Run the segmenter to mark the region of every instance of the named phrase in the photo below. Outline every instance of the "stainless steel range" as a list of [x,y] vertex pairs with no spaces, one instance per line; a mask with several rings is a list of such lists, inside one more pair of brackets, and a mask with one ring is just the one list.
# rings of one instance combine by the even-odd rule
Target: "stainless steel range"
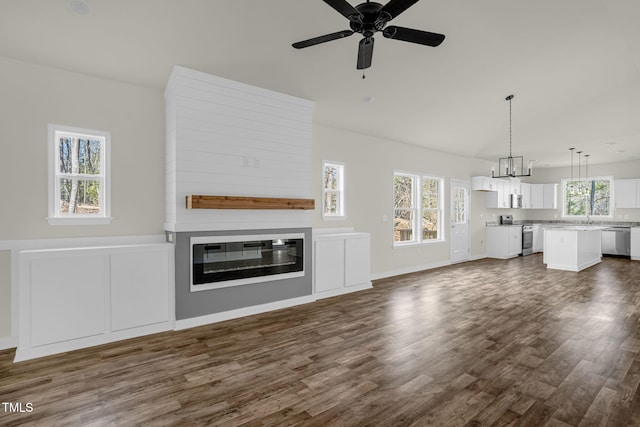
[[529,255],[533,253],[533,225],[523,225],[522,230],[522,255],[524,256]]

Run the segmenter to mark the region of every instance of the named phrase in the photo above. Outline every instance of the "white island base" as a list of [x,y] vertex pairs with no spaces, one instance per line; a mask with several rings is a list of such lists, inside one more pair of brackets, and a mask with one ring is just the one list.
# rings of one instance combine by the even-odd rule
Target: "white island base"
[[543,263],[547,264],[547,268],[578,272],[601,262],[602,253],[601,248],[601,229],[597,228],[579,227],[561,227],[557,228],[550,228],[545,230],[544,240]]

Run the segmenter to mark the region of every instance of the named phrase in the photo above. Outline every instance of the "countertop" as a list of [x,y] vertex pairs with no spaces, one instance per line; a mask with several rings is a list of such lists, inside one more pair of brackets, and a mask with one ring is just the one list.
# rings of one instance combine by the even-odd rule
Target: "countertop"
[[[613,227],[640,227],[640,222],[622,221],[577,221],[555,220],[514,220],[514,225],[540,225],[548,227],[566,227],[570,226],[585,227],[602,227],[606,228]],[[484,225],[489,226],[506,226],[500,224],[496,221],[489,221]]]

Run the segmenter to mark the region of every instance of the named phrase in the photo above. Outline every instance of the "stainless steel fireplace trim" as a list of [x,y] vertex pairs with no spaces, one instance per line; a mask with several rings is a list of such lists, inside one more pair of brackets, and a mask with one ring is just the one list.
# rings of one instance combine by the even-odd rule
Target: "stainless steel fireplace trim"
[[289,239],[305,239],[305,233],[285,233],[283,234],[258,234],[250,235],[204,236],[190,237],[189,252],[189,279],[190,291],[194,292],[238,286],[249,284],[279,280],[297,277],[303,277],[305,273],[304,267],[307,254],[303,250],[303,270],[294,272],[232,280],[227,281],[196,285],[193,284],[193,245],[195,244],[240,242],[250,240],[266,240]]

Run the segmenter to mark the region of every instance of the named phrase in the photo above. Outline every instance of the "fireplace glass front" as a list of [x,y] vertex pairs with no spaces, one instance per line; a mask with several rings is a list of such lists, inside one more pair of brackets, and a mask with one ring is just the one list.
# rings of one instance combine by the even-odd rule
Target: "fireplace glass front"
[[191,238],[191,291],[197,291],[295,277],[304,276],[304,234],[293,234],[271,235],[204,236]]

